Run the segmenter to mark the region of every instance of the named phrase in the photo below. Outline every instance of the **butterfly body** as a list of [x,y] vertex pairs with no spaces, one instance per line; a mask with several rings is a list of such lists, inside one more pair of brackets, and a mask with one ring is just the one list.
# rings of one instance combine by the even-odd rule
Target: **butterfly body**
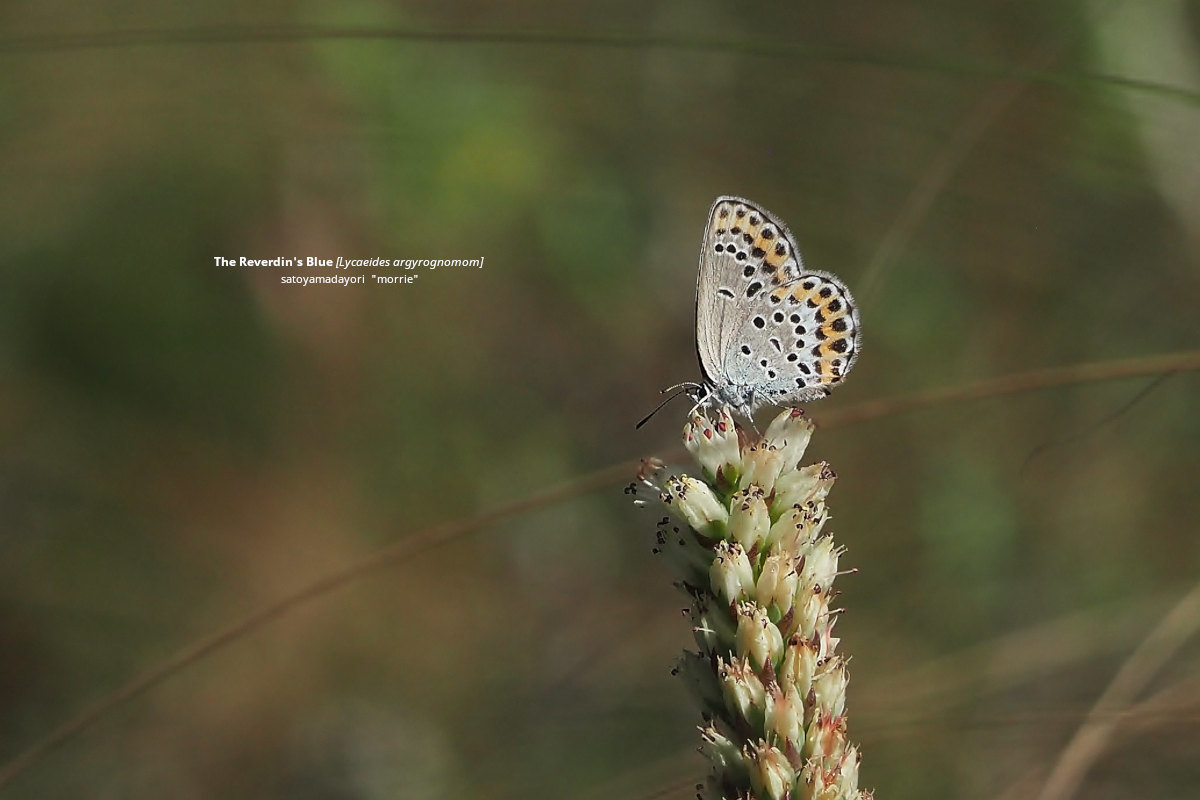
[[726,403],[748,419],[763,405],[794,405],[825,397],[847,374],[857,359],[860,343],[858,310],[849,291],[836,275],[805,269],[791,233],[774,215],[752,202],[735,196],[721,196],[711,208],[702,245],[696,295],[696,346],[703,379],[690,393],[698,404]]

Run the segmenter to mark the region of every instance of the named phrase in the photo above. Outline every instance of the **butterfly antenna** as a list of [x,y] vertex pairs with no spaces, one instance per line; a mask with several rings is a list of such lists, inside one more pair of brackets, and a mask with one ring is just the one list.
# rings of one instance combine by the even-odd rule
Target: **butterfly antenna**
[[699,388],[698,384],[687,382],[661,390],[660,394],[673,393],[665,399],[651,412],[635,426],[635,430],[639,429],[673,399],[683,393],[690,393]]

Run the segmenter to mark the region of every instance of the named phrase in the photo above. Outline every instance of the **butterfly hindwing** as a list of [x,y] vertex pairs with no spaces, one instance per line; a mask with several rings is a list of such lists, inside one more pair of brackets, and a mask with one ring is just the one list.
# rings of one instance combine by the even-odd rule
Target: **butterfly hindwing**
[[751,202],[737,197],[720,197],[712,206],[704,237],[697,287],[697,349],[705,380],[722,399],[736,405],[744,400],[735,390],[750,390],[750,405],[805,402],[823,396],[848,373],[858,354],[858,312],[848,289],[832,274],[805,270],[791,233],[774,215]]

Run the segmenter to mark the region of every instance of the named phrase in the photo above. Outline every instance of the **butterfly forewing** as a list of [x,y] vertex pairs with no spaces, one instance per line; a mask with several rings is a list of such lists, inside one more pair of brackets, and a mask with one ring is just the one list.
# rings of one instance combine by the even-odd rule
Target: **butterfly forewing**
[[848,373],[858,354],[858,313],[850,293],[837,277],[826,273],[805,270],[791,234],[772,214],[751,202],[735,197],[720,197],[711,209],[704,237],[697,288],[697,349],[705,380],[719,390],[722,386],[751,387],[755,396],[754,404],[803,402],[823,396]]

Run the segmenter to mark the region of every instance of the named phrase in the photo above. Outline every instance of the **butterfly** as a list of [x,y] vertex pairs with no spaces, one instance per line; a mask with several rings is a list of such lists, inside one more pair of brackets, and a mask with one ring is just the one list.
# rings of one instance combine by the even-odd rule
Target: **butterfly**
[[823,398],[846,377],[857,359],[861,341],[858,309],[846,285],[833,274],[805,269],[792,234],[775,215],[747,199],[723,195],[713,203],[703,237],[696,292],[696,348],[703,381],[665,389],[687,392],[698,407],[724,403],[749,420],[763,405],[794,405]]

